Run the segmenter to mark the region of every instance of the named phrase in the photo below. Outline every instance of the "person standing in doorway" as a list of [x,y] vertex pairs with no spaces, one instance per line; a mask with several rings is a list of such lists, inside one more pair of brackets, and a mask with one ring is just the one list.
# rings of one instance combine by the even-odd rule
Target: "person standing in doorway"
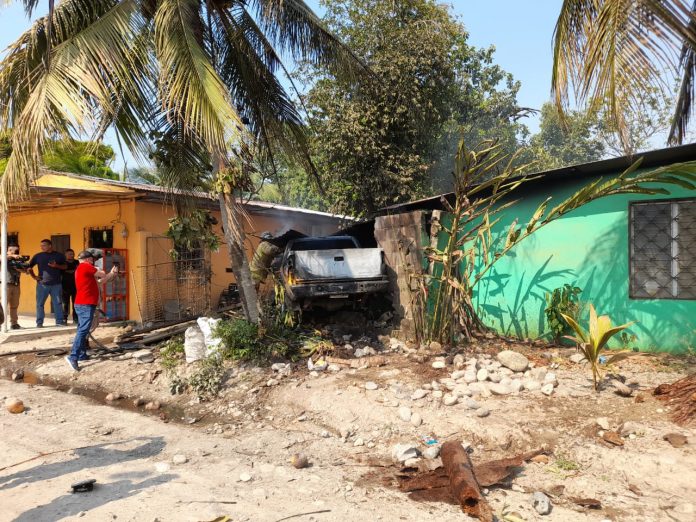
[[79,261],[75,259],[75,253],[73,249],[68,249],[65,251],[66,263],[66,268],[62,273],[62,289],[63,311],[63,316],[66,322],[70,316],[71,304],[72,306],[72,313],[73,323],[77,325],[77,315],[75,309],[75,299],[76,293],[75,276],[75,272],[79,264]]
[[[16,329],[21,328],[18,322],[18,309],[20,297],[20,276],[26,265],[22,263],[21,257],[19,254],[19,247],[15,245],[7,247],[7,271],[8,275],[7,282],[7,301],[10,314],[11,328]],[[0,323],[4,323],[5,318],[4,311],[0,306]],[[17,269],[20,267],[21,271]]]
[[[63,316],[62,295],[62,271],[67,268],[65,256],[61,253],[54,251],[51,240],[45,238],[41,243],[41,252],[34,255],[30,261],[27,273],[37,281],[36,296],[36,324],[39,328],[43,327],[45,313],[44,308],[46,300],[50,296],[57,326],[62,326],[66,324]],[[38,276],[34,274],[33,269],[38,264],[39,272]]]
[[65,358],[70,367],[75,371],[79,371],[79,362],[89,358],[86,352],[87,340],[99,300],[99,285],[107,282],[118,274],[118,266],[114,265],[112,269],[108,274],[94,266],[95,254],[89,250],[84,250],[78,255],[79,265],[75,271],[76,294],[74,307],[78,318],[78,326],[70,354]]

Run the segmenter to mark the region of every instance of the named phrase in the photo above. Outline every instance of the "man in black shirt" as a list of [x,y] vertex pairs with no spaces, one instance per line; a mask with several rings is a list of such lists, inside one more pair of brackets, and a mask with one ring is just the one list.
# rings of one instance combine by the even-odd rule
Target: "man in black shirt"
[[[67,268],[65,256],[58,252],[53,251],[52,242],[48,239],[43,239],[41,243],[41,252],[34,255],[30,261],[27,273],[37,281],[36,294],[36,323],[39,328],[43,326],[45,314],[44,307],[46,300],[50,295],[57,325],[65,325],[66,323],[63,317],[62,296],[62,271]],[[37,264],[39,268],[39,275],[34,275],[33,268]]]
[[66,264],[66,268],[62,273],[62,288],[63,310],[63,316],[66,322],[70,315],[71,303],[72,305],[72,313],[73,323],[77,325],[77,315],[75,311],[74,305],[76,293],[75,275],[75,271],[80,262],[75,259],[74,250],[70,249],[65,250]]

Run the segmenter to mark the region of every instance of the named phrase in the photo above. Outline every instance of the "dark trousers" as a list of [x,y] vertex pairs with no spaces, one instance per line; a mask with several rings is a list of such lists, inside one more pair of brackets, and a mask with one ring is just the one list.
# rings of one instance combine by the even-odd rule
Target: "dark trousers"
[[63,287],[62,297],[63,303],[63,316],[66,321],[70,314],[71,304],[72,306],[72,314],[73,322],[77,323],[78,318],[75,309],[75,304],[76,288],[67,288]]

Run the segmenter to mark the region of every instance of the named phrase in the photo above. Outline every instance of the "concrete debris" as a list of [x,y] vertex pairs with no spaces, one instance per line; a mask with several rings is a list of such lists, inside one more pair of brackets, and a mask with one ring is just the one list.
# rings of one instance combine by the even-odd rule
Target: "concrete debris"
[[369,381],[364,384],[365,389],[370,391],[377,390],[379,386],[374,382],[373,381]]
[[523,372],[529,367],[529,360],[523,354],[510,350],[504,350],[497,354],[498,361],[504,366],[515,372]]
[[393,447],[392,452],[392,458],[397,462],[405,462],[410,459],[417,458],[419,457],[420,453],[418,449],[415,445],[409,444],[398,444]]
[[154,362],[155,358],[150,349],[143,349],[132,353],[131,358],[136,360],[139,363],[150,363]]
[[541,492],[535,492],[532,496],[531,501],[532,505],[537,512],[541,515],[546,515],[550,513],[552,508],[551,502],[548,496]]
[[426,459],[433,460],[438,458],[440,454],[441,449],[439,445],[429,446],[426,450],[423,451],[423,455]]

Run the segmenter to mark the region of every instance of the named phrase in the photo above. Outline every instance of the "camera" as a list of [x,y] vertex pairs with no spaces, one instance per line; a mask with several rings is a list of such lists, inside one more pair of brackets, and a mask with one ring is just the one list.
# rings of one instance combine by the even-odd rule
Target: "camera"
[[20,256],[15,258],[8,258],[8,267],[18,270],[25,270],[29,268],[30,256]]

